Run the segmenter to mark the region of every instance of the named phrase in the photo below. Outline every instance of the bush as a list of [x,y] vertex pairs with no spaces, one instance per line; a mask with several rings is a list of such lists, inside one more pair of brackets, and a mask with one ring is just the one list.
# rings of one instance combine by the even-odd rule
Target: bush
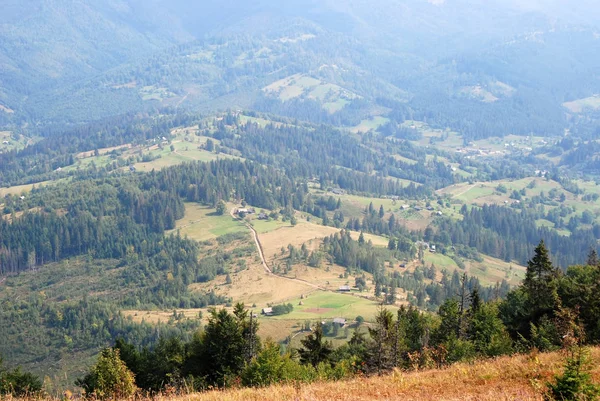
[[133,395],[137,392],[133,373],[129,370],[125,364],[120,358],[120,352],[118,349],[106,348],[100,354],[96,364],[84,378],[76,381],[76,385],[81,386],[85,391],[86,396],[98,399],[119,398],[126,398]]
[[274,316],[280,315],[287,314],[291,313],[293,310],[293,305],[289,303],[287,304],[277,305],[272,307],[272,312]]
[[301,365],[297,362],[293,360],[289,354],[281,355],[279,345],[273,342],[267,342],[260,353],[244,370],[241,375],[243,386],[264,387],[278,383],[305,382],[310,382],[317,379],[317,372],[310,366]]
[[562,375],[555,377],[555,383],[548,383],[548,392],[545,398],[550,401],[589,401],[596,400],[600,394],[600,387],[592,382],[590,373],[591,367],[591,363],[588,350],[579,346],[575,346],[569,353],[566,359],[564,371]]
[[19,368],[12,371],[7,371],[2,368],[2,360],[0,357],[0,395],[11,395],[19,397],[29,395],[34,395],[40,393],[42,389],[42,383],[39,378],[27,372],[21,372]]

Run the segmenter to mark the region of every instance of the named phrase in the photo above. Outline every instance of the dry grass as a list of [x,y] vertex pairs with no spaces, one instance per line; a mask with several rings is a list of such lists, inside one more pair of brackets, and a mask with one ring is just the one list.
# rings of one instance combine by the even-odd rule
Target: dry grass
[[[246,389],[188,395],[169,399],[175,401],[327,401],[415,400],[479,400],[483,401],[514,400],[543,400],[541,390],[554,373],[559,372],[562,364],[560,354],[554,353],[535,356],[528,355],[502,358],[470,364],[457,364],[447,369],[418,372],[396,372],[390,376],[367,378],[359,378],[341,382],[329,382],[298,386],[279,386],[262,389]],[[595,360],[600,359],[600,349],[593,349],[592,354]],[[600,377],[600,366],[593,371],[596,382]]]
[[[563,357],[561,353],[549,353],[505,357],[473,363],[459,363],[448,368],[413,372],[404,372],[398,371],[386,376],[365,378],[361,377],[339,382],[322,382],[311,384],[284,385],[258,389],[245,388],[222,391],[215,391],[178,396],[174,395],[166,395],[155,397],[152,401],[376,401],[406,401],[455,400],[502,401],[514,400],[527,401],[542,401],[545,385],[556,374],[562,371]],[[596,365],[592,375],[595,382],[600,381],[600,366]],[[594,361],[600,360],[600,348],[593,348],[591,354]],[[30,400],[13,399],[17,401],[28,401]]]
[[325,237],[341,231],[334,227],[329,227],[310,223],[300,220],[296,226],[290,226],[282,227],[276,230],[266,233],[260,235],[260,240],[263,246],[263,250],[267,259],[269,259],[281,253],[281,247],[286,248],[290,244],[298,248],[304,243],[313,240],[320,240]]
[[14,186],[6,188],[0,188],[0,197],[4,197],[9,194],[14,195],[18,195],[25,194],[31,191],[33,187],[40,187],[46,185],[52,181],[45,181],[39,183],[33,184],[29,184]]

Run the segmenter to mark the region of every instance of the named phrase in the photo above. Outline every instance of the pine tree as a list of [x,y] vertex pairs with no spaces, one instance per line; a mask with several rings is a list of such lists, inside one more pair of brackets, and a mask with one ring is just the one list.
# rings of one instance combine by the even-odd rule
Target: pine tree
[[556,306],[558,298],[557,287],[558,270],[553,266],[549,256],[548,250],[542,240],[536,248],[534,256],[528,263],[526,275],[523,285],[524,290],[528,296],[534,319],[545,313],[552,311]]
[[323,325],[319,322],[316,326],[314,332],[307,336],[305,339],[301,340],[302,348],[298,350],[302,364],[309,364],[316,368],[321,362],[328,362],[333,351],[333,348],[330,342],[323,340]]
[[369,333],[373,342],[369,351],[368,364],[372,369],[376,370],[378,374],[393,367],[396,359],[393,354],[395,337],[394,334],[397,330],[397,327],[394,323],[394,316],[392,312],[384,308],[380,308],[377,313],[373,327],[369,327]]

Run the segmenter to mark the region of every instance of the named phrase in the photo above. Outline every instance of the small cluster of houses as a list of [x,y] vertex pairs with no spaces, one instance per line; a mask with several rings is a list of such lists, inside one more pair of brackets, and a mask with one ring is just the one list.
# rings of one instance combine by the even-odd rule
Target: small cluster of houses
[[[425,210],[433,212],[434,212],[434,210],[436,215],[440,216],[444,214],[440,211],[436,211],[435,210],[435,208],[431,206],[427,206],[425,209]],[[401,210],[405,211],[410,209],[411,208],[409,205],[405,204],[400,207]],[[419,212],[423,210],[423,207],[416,205],[413,208],[414,210]]]
[[505,152],[486,148],[476,149],[478,148],[464,148],[458,147],[460,148],[456,148],[456,153],[458,153],[470,156],[489,156],[502,155],[506,154]]
[[[247,215],[252,215],[256,214],[256,209],[254,208],[240,208],[235,211],[235,212],[238,216],[243,217]],[[257,217],[258,217],[258,220],[268,220],[269,216],[265,213],[264,212],[260,212]]]
[[346,191],[340,188],[328,188],[327,191],[332,193],[336,195],[345,195],[346,193]]
[[236,214],[239,216],[241,216],[252,215],[256,213],[256,210],[253,208],[240,208],[236,210]]
[[436,245],[430,244],[428,242],[422,241],[416,241],[415,244],[417,248],[427,249],[428,250],[432,253],[436,253],[437,251]]

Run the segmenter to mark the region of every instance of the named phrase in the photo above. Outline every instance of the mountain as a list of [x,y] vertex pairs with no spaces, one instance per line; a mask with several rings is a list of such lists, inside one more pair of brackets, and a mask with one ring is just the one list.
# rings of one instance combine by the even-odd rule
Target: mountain
[[[436,103],[439,124],[463,130],[450,119],[458,97],[461,110],[483,107],[487,118],[518,111],[524,103],[533,119],[517,115],[517,124],[533,127],[549,115],[561,115],[547,129],[557,132],[566,126],[562,103],[594,95],[600,88],[596,74],[600,44],[595,28],[584,23],[593,22],[584,2],[566,12],[563,1],[506,2],[394,0],[336,2],[332,1],[294,0],[283,4],[270,0],[210,2],[116,0],[100,3],[79,0],[29,0],[26,8],[22,2],[9,1],[0,19],[0,67],[0,124],[83,122],[118,114],[171,106],[200,110],[254,106],[263,87],[298,73],[312,75],[323,66],[341,67],[325,80],[375,102],[376,97],[406,102],[415,114],[423,114],[422,103]],[[499,102],[479,102],[480,95],[468,96],[469,91],[481,87]],[[492,87],[499,81],[512,95],[499,97]],[[546,105],[532,104],[531,97],[550,98]]]

